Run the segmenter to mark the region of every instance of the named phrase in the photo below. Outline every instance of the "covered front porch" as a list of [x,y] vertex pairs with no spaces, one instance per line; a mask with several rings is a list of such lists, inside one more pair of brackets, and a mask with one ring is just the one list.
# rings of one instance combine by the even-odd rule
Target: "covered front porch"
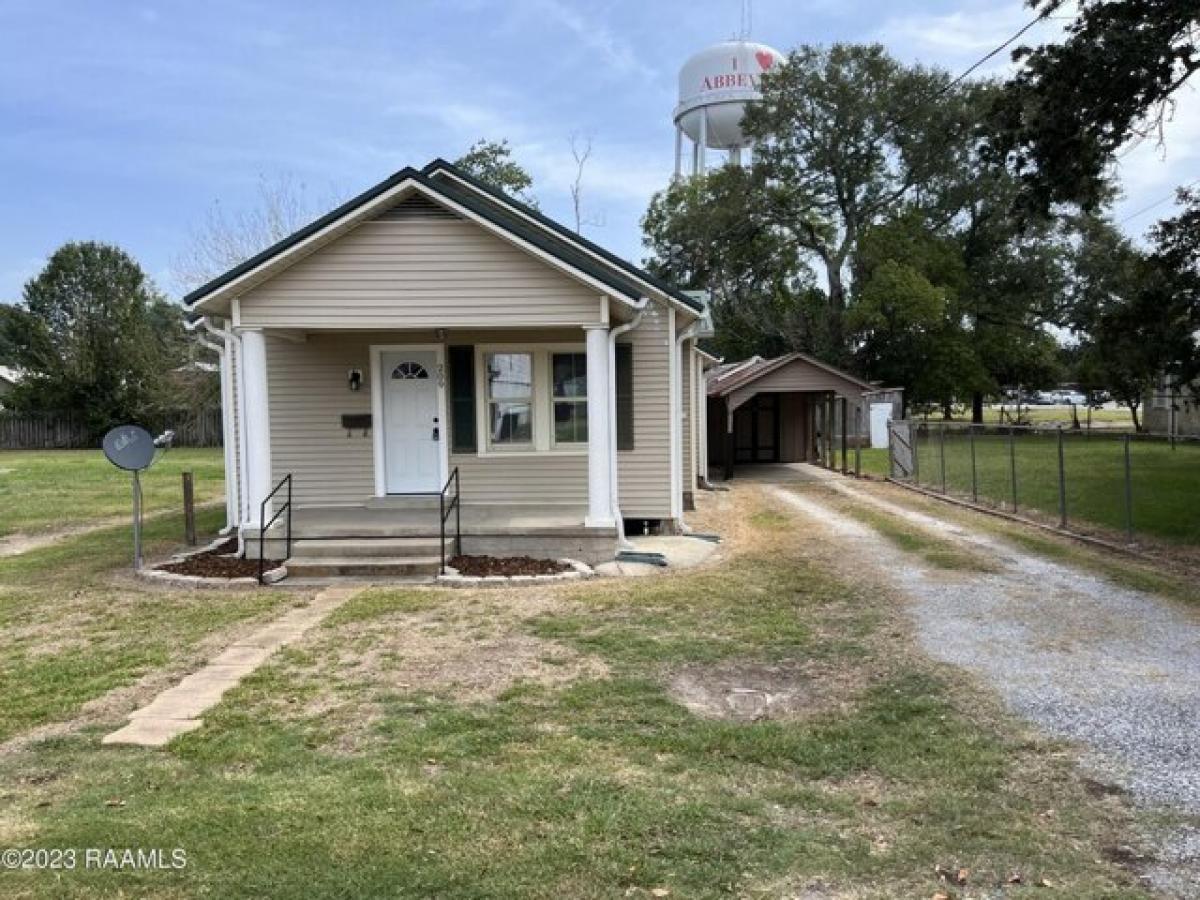
[[260,526],[292,502],[269,530],[261,551],[270,560],[284,557],[289,517],[294,559],[363,557],[428,560],[443,538],[442,508],[451,509],[444,531],[452,537],[459,533],[464,554],[554,556],[597,562],[612,558],[618,536],[614,512],[615,440],[609,415],[614,351],[607,325],[535,329],[435,329],[416,331],[242,329],[239,360],[244,408],[238,411],[246,458],[241,531],[247,555],[258,556]]

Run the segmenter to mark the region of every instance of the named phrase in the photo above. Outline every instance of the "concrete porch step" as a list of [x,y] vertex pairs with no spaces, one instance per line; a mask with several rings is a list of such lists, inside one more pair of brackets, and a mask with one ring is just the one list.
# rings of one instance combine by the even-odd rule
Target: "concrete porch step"
[[358,556],[324,557],[294,556],[286,562],[288,578],[316,578],[354,576],[367,577],[436,575],[440,568],[440,556],[385,557],[366,557]]
[[[396,558],[427,557],[439,555],[442,549],[438,537],[414,536],[410,537],[379,537],[365,538],[293,540],[293,558],[376,558],[383,557]],[[453,553],[454,542],[451,536],[447,541],[447,553]]]

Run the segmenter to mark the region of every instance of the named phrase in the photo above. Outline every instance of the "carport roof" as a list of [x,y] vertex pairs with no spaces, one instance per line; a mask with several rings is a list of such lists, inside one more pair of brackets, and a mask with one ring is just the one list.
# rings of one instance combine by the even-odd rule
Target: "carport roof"
[[848,382],[861,386],[864,392],[880,390],[879,386],[861,379],[806,354],[798,352],[770,359],[755,357],[740,363],[727,364],[708,382],[707,393],[709,397],[723,397],[756,381],[766,375],[794,363],[801,363],[835,376]]

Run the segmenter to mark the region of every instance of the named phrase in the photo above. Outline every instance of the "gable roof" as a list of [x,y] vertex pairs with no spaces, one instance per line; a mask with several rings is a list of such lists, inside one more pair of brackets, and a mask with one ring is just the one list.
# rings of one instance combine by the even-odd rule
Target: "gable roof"
[[829,374],[861,387],[865,391],[879,390],[877,386],[803,353],[794,352],[772,359],[765,359],[754,357],[744,363],[733,364],[726,370],[720,372],[708,382],[707,392],[709,396],[723,397],[760,379],[771,372],[775,371],[795,362],[802,362]]
[[436,178],[410,167],[403,169],[280,241],[186,295],[183,300],[185,306],[192,307],[242,278],[299,249],[300,245],[377,204],[407,192],[417,191],[459,209],[528,248],[533,248],[567,271],[604,287],[619,299],[635,305],[646,293],[645,286],[669,301],[683,304],[694,313],[703,312],[703,305],[526,207],[499,191],[484,185],[444,161],[438,160],[426,167],[427,171],[447,172],[457,179]]
[[666,294],[697,312],[703,312],[706,306],[691,295],[695,293],[681,290],[562,225],[530,206],[467,173],[439,157],[422,168],[423,173],[435,177],[441,173],[446,173],[496,202],[543,227],[622,271],[627,275]]

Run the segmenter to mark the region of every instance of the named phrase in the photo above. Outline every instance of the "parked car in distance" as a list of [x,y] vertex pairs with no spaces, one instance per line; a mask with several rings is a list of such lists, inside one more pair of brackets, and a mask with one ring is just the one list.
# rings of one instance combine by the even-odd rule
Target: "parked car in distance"
[[1056,399],[1055,402],[1061,404],[1086,405],[1088,401],[1086,395],[1077,391],[1059,391],[1054,394]]

